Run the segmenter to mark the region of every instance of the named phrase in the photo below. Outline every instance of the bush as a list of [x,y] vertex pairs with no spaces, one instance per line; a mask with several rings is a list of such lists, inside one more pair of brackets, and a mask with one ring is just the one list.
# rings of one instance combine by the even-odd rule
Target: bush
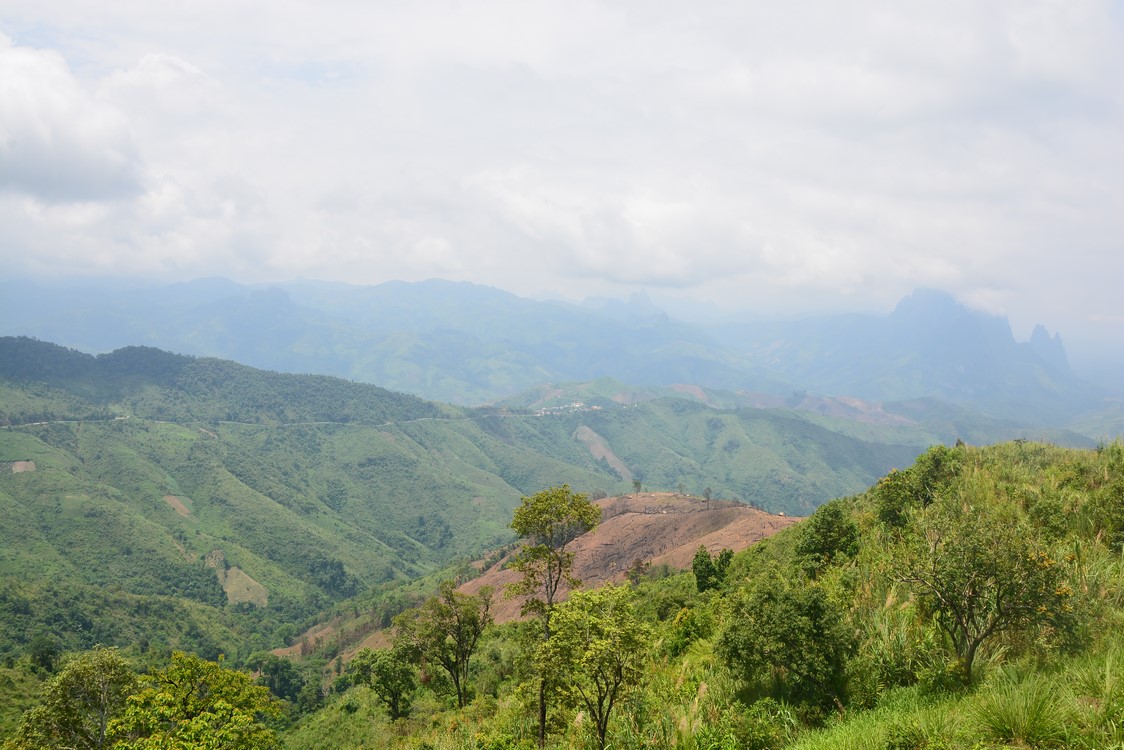
[[1004,680],[982,698],[975,708],[973,717],[980,732],[986,740],[1042,748],[1066,746],[1069,715],[1057,686],[1041,677],[1034,676],[1024,681]]

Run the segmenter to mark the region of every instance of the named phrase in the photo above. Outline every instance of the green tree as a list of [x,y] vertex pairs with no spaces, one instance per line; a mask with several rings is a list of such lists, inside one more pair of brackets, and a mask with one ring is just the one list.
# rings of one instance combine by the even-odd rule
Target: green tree
[[29,642],[28,653],[32,664],[48,672],[53,672],[62,653],[62,649],[58,639],[47,635],[38,635]]
[[174,652],[170,664],[144,678],[142,689],[128,699],[123,716],[110,727],[119,742],[113,747],[119,750],[260,750],[279,746],[275,732],[263,723],[264,717],[280,715],[280,704],[271,697],[267,688],[255,684],[250,676],[182,652]]
[[733,556],[732,550],[724,549],[716,556],[711,556],[704,545],[700,545],[692,561],[692,568],[696,581],[696,587],[699,593],[714,589],[718,589],[724,584],[728,568]]
[[842,557],[854,557],[859,551],[859,531],[842,500],[834,500],[823,505],[800,526],[796,546],[796,554],[802,558],[805,567],[814,578],[826,567]]
[[951,482],[959,475],[964,459],[964,447],[960,442],[955,449],[936,444],[918,457],[913,466],[903,471],[893,470],[878,482],[875,492],[876,512],[880,520],[888,526],[901,528],[907,524],[909,509],[927,507],[946,492]]
[[1013,508],[993,508],[985,497],[974,503],[956,497],[932,504],[919,518],[897,572],[898,578],[909,584],[933,613],[937,626],[948,636],[956,652],[964,684],[972,683],[974,662],[980,646],[1000,633],[1049,625],[1059,632],[1069,631],[1071,589],[1065,581],[1062,570],[1037,541],[1034,531],[1017,517]]
[[[573,554],[567,547],[580,536],[596,527],[601,518],[601,509],[590,502],[585,493],[573,493],[566,484],[522,498],[521,506],[516,508],[511,526],[526,543],[508,566],[522,575],[520,580],[508,586],[507,595],[520,595],[528,597],[522,608],[523,614],[532,614],[539,618],[542,628],[542,641],[549,641],[551,636],[551,617],[559,590],[564,581],[574,588],[581,584],[572,574]],[[547,710],[546,702],[547,673],[542,672],[539,681],[539,745],[545,745]]]
[[369,686],[386,706],[391,719],[394,720],[408,716],[411,705],[410,697],[417,686],[414,668],[403,649],[381,649],[375,650],[364,648],[356,654],[349,666],[349,672],[352,676],[352,683]]
[[566,700],[584,707],[593,721],[599,748],[605,748],[607,730],[613,709],[627,692],[640,684],[643,678],[650,635],[649,628],[637,619],[629,587],[608,585],[592,591],[576,591],[555,609],[553,637],[541,644],[538,654],[540,671],[555,670],[559,673],[558,688]]
[[305,684],[305,679],[299,670],[290,659],[277,656],[271,653],[259,653],[251,656],[246,663],[246,667],[261,673],[256,682],[268,688],[274,696],[296,703],[299,695]]
[[852,647],[851,639],[843,624],[843,612],[829,600],[823,589],[817,585],[788,580],[774,569],[758,581],[734,603],[734,615],[718,640],[717,651],[729,668],[749,685],[776,698],[824,709],[834,706],[841,709],[845,685],[845,669]]
[[463,708],[468,703],[469,691],[468,677],[471,658],[484,631],[493,620],[490,611],[492,591],[491,587],[484,587],[475,595],[464,594],[457,591],[452,581],[445,581],[440,585],[438,594],[430,598],[420,607],[403,613],[394,619],[399,632],[396,637],[398,647],[412,650],[427,662],[436,663],[447,673],[453,684],[459,707]]
[[137,678],[132,668],[116,649],[100,647],[69,660],[44,689],[42,703],[24,714],[14,736],[5,746],[6,750],[22,750],[34,748],[73,748],[81,750],[94,750],[110,747],[112,742],[109,732],[110,723],[123,712],[127,698],[136,688]]

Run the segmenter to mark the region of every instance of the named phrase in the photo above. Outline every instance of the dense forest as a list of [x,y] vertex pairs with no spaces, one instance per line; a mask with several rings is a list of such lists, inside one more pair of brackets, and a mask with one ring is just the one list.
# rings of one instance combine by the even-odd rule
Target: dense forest
[[[1117,747],[1124,739],[1118,716],[1124,704],[1123,641],[1119,635],[1124,581],[1120,544],[1124,536],[1124,446],[1115,443],[1084,451],[1020,441],[988,447],[934,447],[907,469],[890,472],[864,493],[827,503],[805,521],[737,555],[699,553],[690,572],[637,567],[625,583],[548,597],[543,582],[564,574],[566,540],[597,521],[565,487],[525,497],[513,521],[527,545],[514,563],[534,596],[525,621],[494,625],[486,593],[469,597],[435,577],[413,604],[398,614],[384,648],[362,651],[347,663],[313,654],[294,661],[260,653],[218,669],[240,668],[273,693],[276,703],[257,705],[252,724],[259,744],[221,746],[498,748],[535,747],[540,733],[551,747],[851,748]],[[158,736],[144,713],[167,670],[194,668],[183,657],[129,647],[115,654],[134,676],[110,722],[119,748]],[[9,744],[21,748],[62,690],[62,677],[95,659],[90,653],[62,656],[42,643],[9,658],[0,679],[10,692],[42,692],[47,708],[27,714]],[[560,494],[578,503],[526,511],[536,498]],[[356,600],[377,608],[378,596]],[[170,722],[187,728],[198,717]]]

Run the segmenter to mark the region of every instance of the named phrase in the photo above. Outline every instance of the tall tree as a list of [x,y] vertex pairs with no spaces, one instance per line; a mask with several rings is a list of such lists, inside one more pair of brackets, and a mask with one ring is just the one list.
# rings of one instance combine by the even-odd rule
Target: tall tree
[[697,590],[701,593],[708,590],[721,588],[725,582],[727,570],[733,557],[733,552],[729,549],[724,549],[716,556],[711,556],[704,545],[700,545],[692,561],[692,571],[695,577]]
[[4,747],[13,750],[36,748],[74,748],[80,750],[97,750],[110,747],[113,741],[109,734],[110,723],[124,711],[126,699],[136,688],[137,678],[132,668],[116,649],[100,647],[69,660],[44,689],[42,704],[24,713],[14,737]]
[[[512,527],[526,542],[509,567],[522,575],[521,580],[508,586],[508,594],[529,596],[522,608],[523,614],[534,614],[542,624],[542,641],[549,641],[551,637],[551,617],[562,582],[575,587],[581,584],[572,574],[573,552],[566,548],[580,536],[596,527],[601,518],[601,509],[590,502],[586,493],[573,493],[568,485],[563,484],[523,498],[520,506],[515,510]],[[539,745],[545,745],[547,710],[546,700],[547,677],[544,671],[539,678]]]
[[349,665],[349,672],[354,683],[366,685],[371,688],[386,706],[391,719],[394,720],[408,716],[411,705],[410,696],[416,687],[415,671],[402,648],[373,650],[365,647],[358,652]]
[[174,652],[170,664],[145,678],[141,691],[129,699],[122,718],[115,722],[112,730],[118,740],[114,750],[177,750],[189,748],[201,750],[265,750],[279,746],[275,732],[263,723],[263,717],[280,714],[280,704],[271,697],[268,688],[255,684],[249,675],[183,652]]
[[398,630],[398,646],[416,651],[424,661],[437,663],[449,676],[456,692],[459,708],[467,704],[469,692],[468,683],[470,660],[484,631],[493,620],[490,611],[492,591],[491,587],[483,587],[476,596],[457,592],[453,581],[445,581],[440,585],[438,594],[428,600],[419,608],[402,613],[394,620]]
[[599,748],[604,749],[609,721],[613,710],[623,696],[642,681],[650,633],[648,627],[636,618],[629,587],[608,585],[592,591],[577,591],[566,601],[560,604],[555,612],[553,636],[539,648],[540,670],[558,670],[561,691],[566,698],[584,707],[593,720]]

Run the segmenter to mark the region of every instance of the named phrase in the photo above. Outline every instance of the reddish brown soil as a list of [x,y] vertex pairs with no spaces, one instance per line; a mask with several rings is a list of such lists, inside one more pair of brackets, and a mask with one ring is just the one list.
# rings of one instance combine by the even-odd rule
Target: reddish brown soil
[[[636,562],[658,565],[666,563],[675,569],[688,569],[699,545],[705,546],[712,554],[726,547],[738,552],[796,522],[797,518],[773,515],[746,506],[715,502],[708,504],[702,499],[684,497],[668,493],[644,493],[598,501],[603,510],[603,521],[596,530],[574,541],[570,548],[575,554],[574,572],[587,588],[608,581],[621,581]],[[518,618],[522,600],[505,598],[502,593],[504,586],[517,580],[518,575],[499,564],[459,588],[467,593],[476,593],[482,586],[492,586],[496,592],[492,606],[498,623]]]
[[[603,511],[603,521],[596,530],[575,540],[570,548],[575,554],[574,572],[587,588],[609,581],[621,581],[637,561],[654,565],[666,564],[677,570],[689,568],[699,545],[705,546],[712,554],[727,548],[738,552],[796,522],[798,518],[773,515],[746,506],[725,501],[707,502],[701,499],[666,493],[643,493],[596,501]],[[507,599],[502,587],[517,580],[517,574],[504,568],[505,560],[459,588],[466,593],[476,593],[484,586],[493,586],[492,610],[498,623],[519,619],[522,599]],[[341,651],[345,663],[362,647],[383,648],[390,646],[389,631],[376,631]],[[314,645],[318,640],[325,641],[338,631],[338,623],[316,625],[300,639]],[[290,648],[274,650],[278,655],[297,656],[301,650],[300,642]]]

